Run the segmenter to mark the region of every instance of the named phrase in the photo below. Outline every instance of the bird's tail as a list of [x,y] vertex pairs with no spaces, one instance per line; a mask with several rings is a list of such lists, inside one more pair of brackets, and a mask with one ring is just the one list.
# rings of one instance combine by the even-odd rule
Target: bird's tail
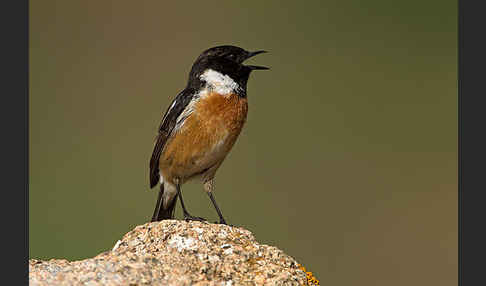
[[[166,219],[173,219],[174,215],[174,212],[177,200],[177,195],[174,196],[170,198],[166,196],[164,196],[164,185],[162,182],[160,185],[160,189],[157,201],[154,212],[152,217],[151,222],[160,221]],[[171,201],[167,203],[163,202],[167,199]],[[165,205],[168,207],[164,208],[164,206]]]

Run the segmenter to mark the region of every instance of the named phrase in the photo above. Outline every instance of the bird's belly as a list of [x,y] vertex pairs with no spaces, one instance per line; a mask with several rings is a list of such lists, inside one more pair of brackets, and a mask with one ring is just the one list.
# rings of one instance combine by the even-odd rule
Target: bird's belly
[[162,153],[160,164],[160,169],[165,179],[178,179],[183,182],[199,175],[203,174],[209,170],[215,172],[234,144],[246,120],[247,108],[246,100],[235,95],[231,98],[225,97],[216,94],[199,101],[191,115],[185,119],[184,123],[174,134],[172,138],[167,144]]

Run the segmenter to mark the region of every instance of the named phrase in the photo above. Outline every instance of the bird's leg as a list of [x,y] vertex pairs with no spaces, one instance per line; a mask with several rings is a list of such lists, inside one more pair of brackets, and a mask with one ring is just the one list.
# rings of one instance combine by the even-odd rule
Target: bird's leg
[[162,201],[163,189],[163,185],[162,185],[160,190],[159,191],[158,197],[155,208],[151,221],[151,222],[155,222],[158,221],[158,215],[160,210],[161,204],[163,200]]
[[212,193],[213,185],[213,179],[210,179],[204,183],[204,188],[212,202],[212,203],[216,210],[220,219],[219,224],[223,224],[227,225],[227,224],[223,216],[221,211],[218,206]]
[[192,220],[199,221],[205,221],[207,220],[201,217],[197,217],[190,215],[186,208],[185,207],[182,196],[179,183],[178,182],[176,186],[177,190],[177,193],[180,200],[181,204],[183,210],[184,220],[188,221]]

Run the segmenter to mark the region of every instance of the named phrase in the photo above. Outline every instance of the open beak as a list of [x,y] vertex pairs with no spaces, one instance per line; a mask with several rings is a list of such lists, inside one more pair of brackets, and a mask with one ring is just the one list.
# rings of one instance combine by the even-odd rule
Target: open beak
[[[260,51],[250,52],[248,52],[248,54],[245,60],[246,60],[259,54],[263,53],[267,53],[267,51],[261,50]],[[270,68],[262,66],[249,65],[245,65],[248,67],[252,70],[267,70]]]

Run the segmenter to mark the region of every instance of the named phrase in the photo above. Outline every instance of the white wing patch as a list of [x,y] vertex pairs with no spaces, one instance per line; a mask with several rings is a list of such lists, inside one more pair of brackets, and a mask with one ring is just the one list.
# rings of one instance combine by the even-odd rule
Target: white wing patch
[[177,99],[175,99],[169,108],[167,113],[169,113],[176,104],[177,103]]
[[200,98],[196,98],[192,99],[183,111],[178,117],[176,121],[176,124],[173,132],[177,132],[183,125],[185,121],[186,118],[189,117],[194,110],[196,104],[199,99]]
[[217,93],[222,94],[220,95],[225,95],[233,93],[239,89],[240,87],[231,77],[218,72],[211,69],[207,69],[200,77],[200,79],[206,82],[208,87]]
[[176,121],[176,124],[174,128],[174,132],[176,132],[182,127],[184,123],[186,118],[187,118],[191,115],[194,110],[196,105],[200,99],[205,97],[209,94],[208,93],[207,89],[203,89],[198,93],[194,95],[194,96],[188,104],[183,111],[178,117]]

